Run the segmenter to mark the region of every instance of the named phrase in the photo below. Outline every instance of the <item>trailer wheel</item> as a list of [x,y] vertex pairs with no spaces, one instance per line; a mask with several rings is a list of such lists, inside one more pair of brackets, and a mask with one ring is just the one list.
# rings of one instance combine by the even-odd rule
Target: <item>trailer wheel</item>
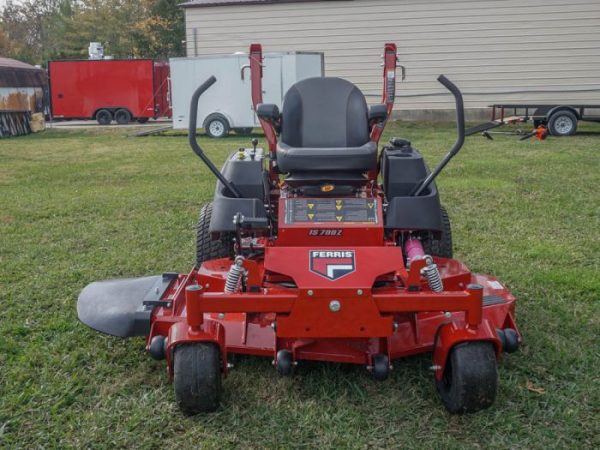
[[115,112],[115,120],[119,125],[123,125],[127,124],[131,121],[132,117],[130,112],[128,110],[124,109],[120,109]]
[[213,240],[209,228],[212,215],[213,203],[206,203],[201,209],[197,225],[196,267],[199,268],[203,262],[213,259],[227,258],[231,256],[231,252],[229,246],[222,240]]
[[422,242],[425,253],[432,256],[436,256],[446,258],[453,258],[453,248],[451,224],[449,216],[444,206],[440,206],[440,210],[442,218],[442,223],[443,229],[439,239],[434,238],[433,233],[429,232],[423,237]]
[[200,342],[202,343],[183,344],[176,347],[174,353],[174,374],[173,381],[176,400],[179,407],[185,414],[192,415],[204,412],[213,412],[219,407],[221,391],[220,349],[213,343]]
[[229,124],[227,120],[221,115],[212,115],[206,120],[204,125],[205,131],[208,136],[212,138],[222,138],[227,136],[229,132]]
[[96,113],[95,118],[99,124],[105,126],[110,124],[113,119],[112,113],[109,110],[105,109],[101,109]]
[[235,133],[242,136],[248,136],[252,134],[253,128],[251,127],[247,127],[243,128],[234,128]]
[[578,120],[575,114],[568,110],[559,110],[551,115],[548,122],[548,128],[551,135],[559,137],[572,135],[576,133]]
[[496,356],[493,343],[485,341],[472,341],[457,344],[451,351],[447,361],[442,380],[436,382],[437,390],[446,409],[452,414],[459,414],[472,413],[490,407],[495,400],[497,388],[497,367]]

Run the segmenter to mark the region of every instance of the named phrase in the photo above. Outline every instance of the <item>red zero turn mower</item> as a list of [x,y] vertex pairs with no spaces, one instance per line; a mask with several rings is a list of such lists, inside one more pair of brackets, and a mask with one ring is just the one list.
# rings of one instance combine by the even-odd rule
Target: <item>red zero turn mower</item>
[[95,282],[83,289],[77,304],[79,319],[98,331],[121,337],[146,336],[148,350],[155,359],[166,359],[179,407],[187,414],[214,411],[219,405],[222,378],[231,368],[227,357],[233,353],[270,357],[279,375],[290,375],[303,360],[326,361],[364,365],[376,380],[386,380],[396,358],[432,351],[435,382],[444,405],[452,413],[470,413],[492,405],[497,387],[497,361],[503,352],[514,352],[522,339],[515,323],[515,297],[494,277],[473,273],[460,261],[453,259],[450,223],[433,181],[464,143],[464,111],[460,90],[442,75],[437,79],[455,96],[459,138],[440,164],[431,172],[418,152],[404,139],[394,139],[378,153],[378,143],[394,104],[397,60],[395,44],[385,45],[383,102],[369,108],[359,88],[340,78],[311,78],[298,82],[286,93],[281,113],[275,105],[262,103],[262,49],[256,43],[249,48],[253,103],[268,142],[268,152],[256,147],[237,150],[229,156],[220,172],[209,160],[196,141],[198,99],[216,80],[213,76],[195,91],[190,107],[189,144],[218,179],[213,202],[202,207],[198,224],[197,263],[189,274],[165,273],[159,276]]

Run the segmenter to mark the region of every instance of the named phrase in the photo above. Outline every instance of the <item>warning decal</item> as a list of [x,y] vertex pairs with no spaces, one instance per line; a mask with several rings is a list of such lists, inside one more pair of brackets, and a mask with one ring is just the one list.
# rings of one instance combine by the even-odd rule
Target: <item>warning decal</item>
[[337,199],[334,198],[330,199],[287,199],[285,205],[285,224],[304,223],[321,223],[326,222],[349,223],[377,223],[377,200],[373,199],[365,199],[351,198]]

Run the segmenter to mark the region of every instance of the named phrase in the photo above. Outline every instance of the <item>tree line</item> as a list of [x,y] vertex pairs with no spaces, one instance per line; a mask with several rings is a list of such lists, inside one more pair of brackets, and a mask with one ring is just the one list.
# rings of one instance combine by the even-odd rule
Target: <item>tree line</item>
[[9,0],[0,15],[0,56],[8,57],[34,64],[46,65],[47,60],[60,59],[87,59],[89,42],[101,42],[105,49],[104,53],[119,58],[165,58],[185,55],[185,28],[183,11],[178,5],[182,0],[25,0],[17,1]]

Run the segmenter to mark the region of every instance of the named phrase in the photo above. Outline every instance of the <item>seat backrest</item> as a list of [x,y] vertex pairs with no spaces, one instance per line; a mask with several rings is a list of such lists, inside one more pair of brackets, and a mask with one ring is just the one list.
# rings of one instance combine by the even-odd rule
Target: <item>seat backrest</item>
[[281,141],[291,147],[319,148],[332,147],[359,147],[369,142],[368,109],[364,95],[355,85],[343,79],[328,77],[317,77],[303,80],[293,85],[286,94],[283,102],[281,126]]

